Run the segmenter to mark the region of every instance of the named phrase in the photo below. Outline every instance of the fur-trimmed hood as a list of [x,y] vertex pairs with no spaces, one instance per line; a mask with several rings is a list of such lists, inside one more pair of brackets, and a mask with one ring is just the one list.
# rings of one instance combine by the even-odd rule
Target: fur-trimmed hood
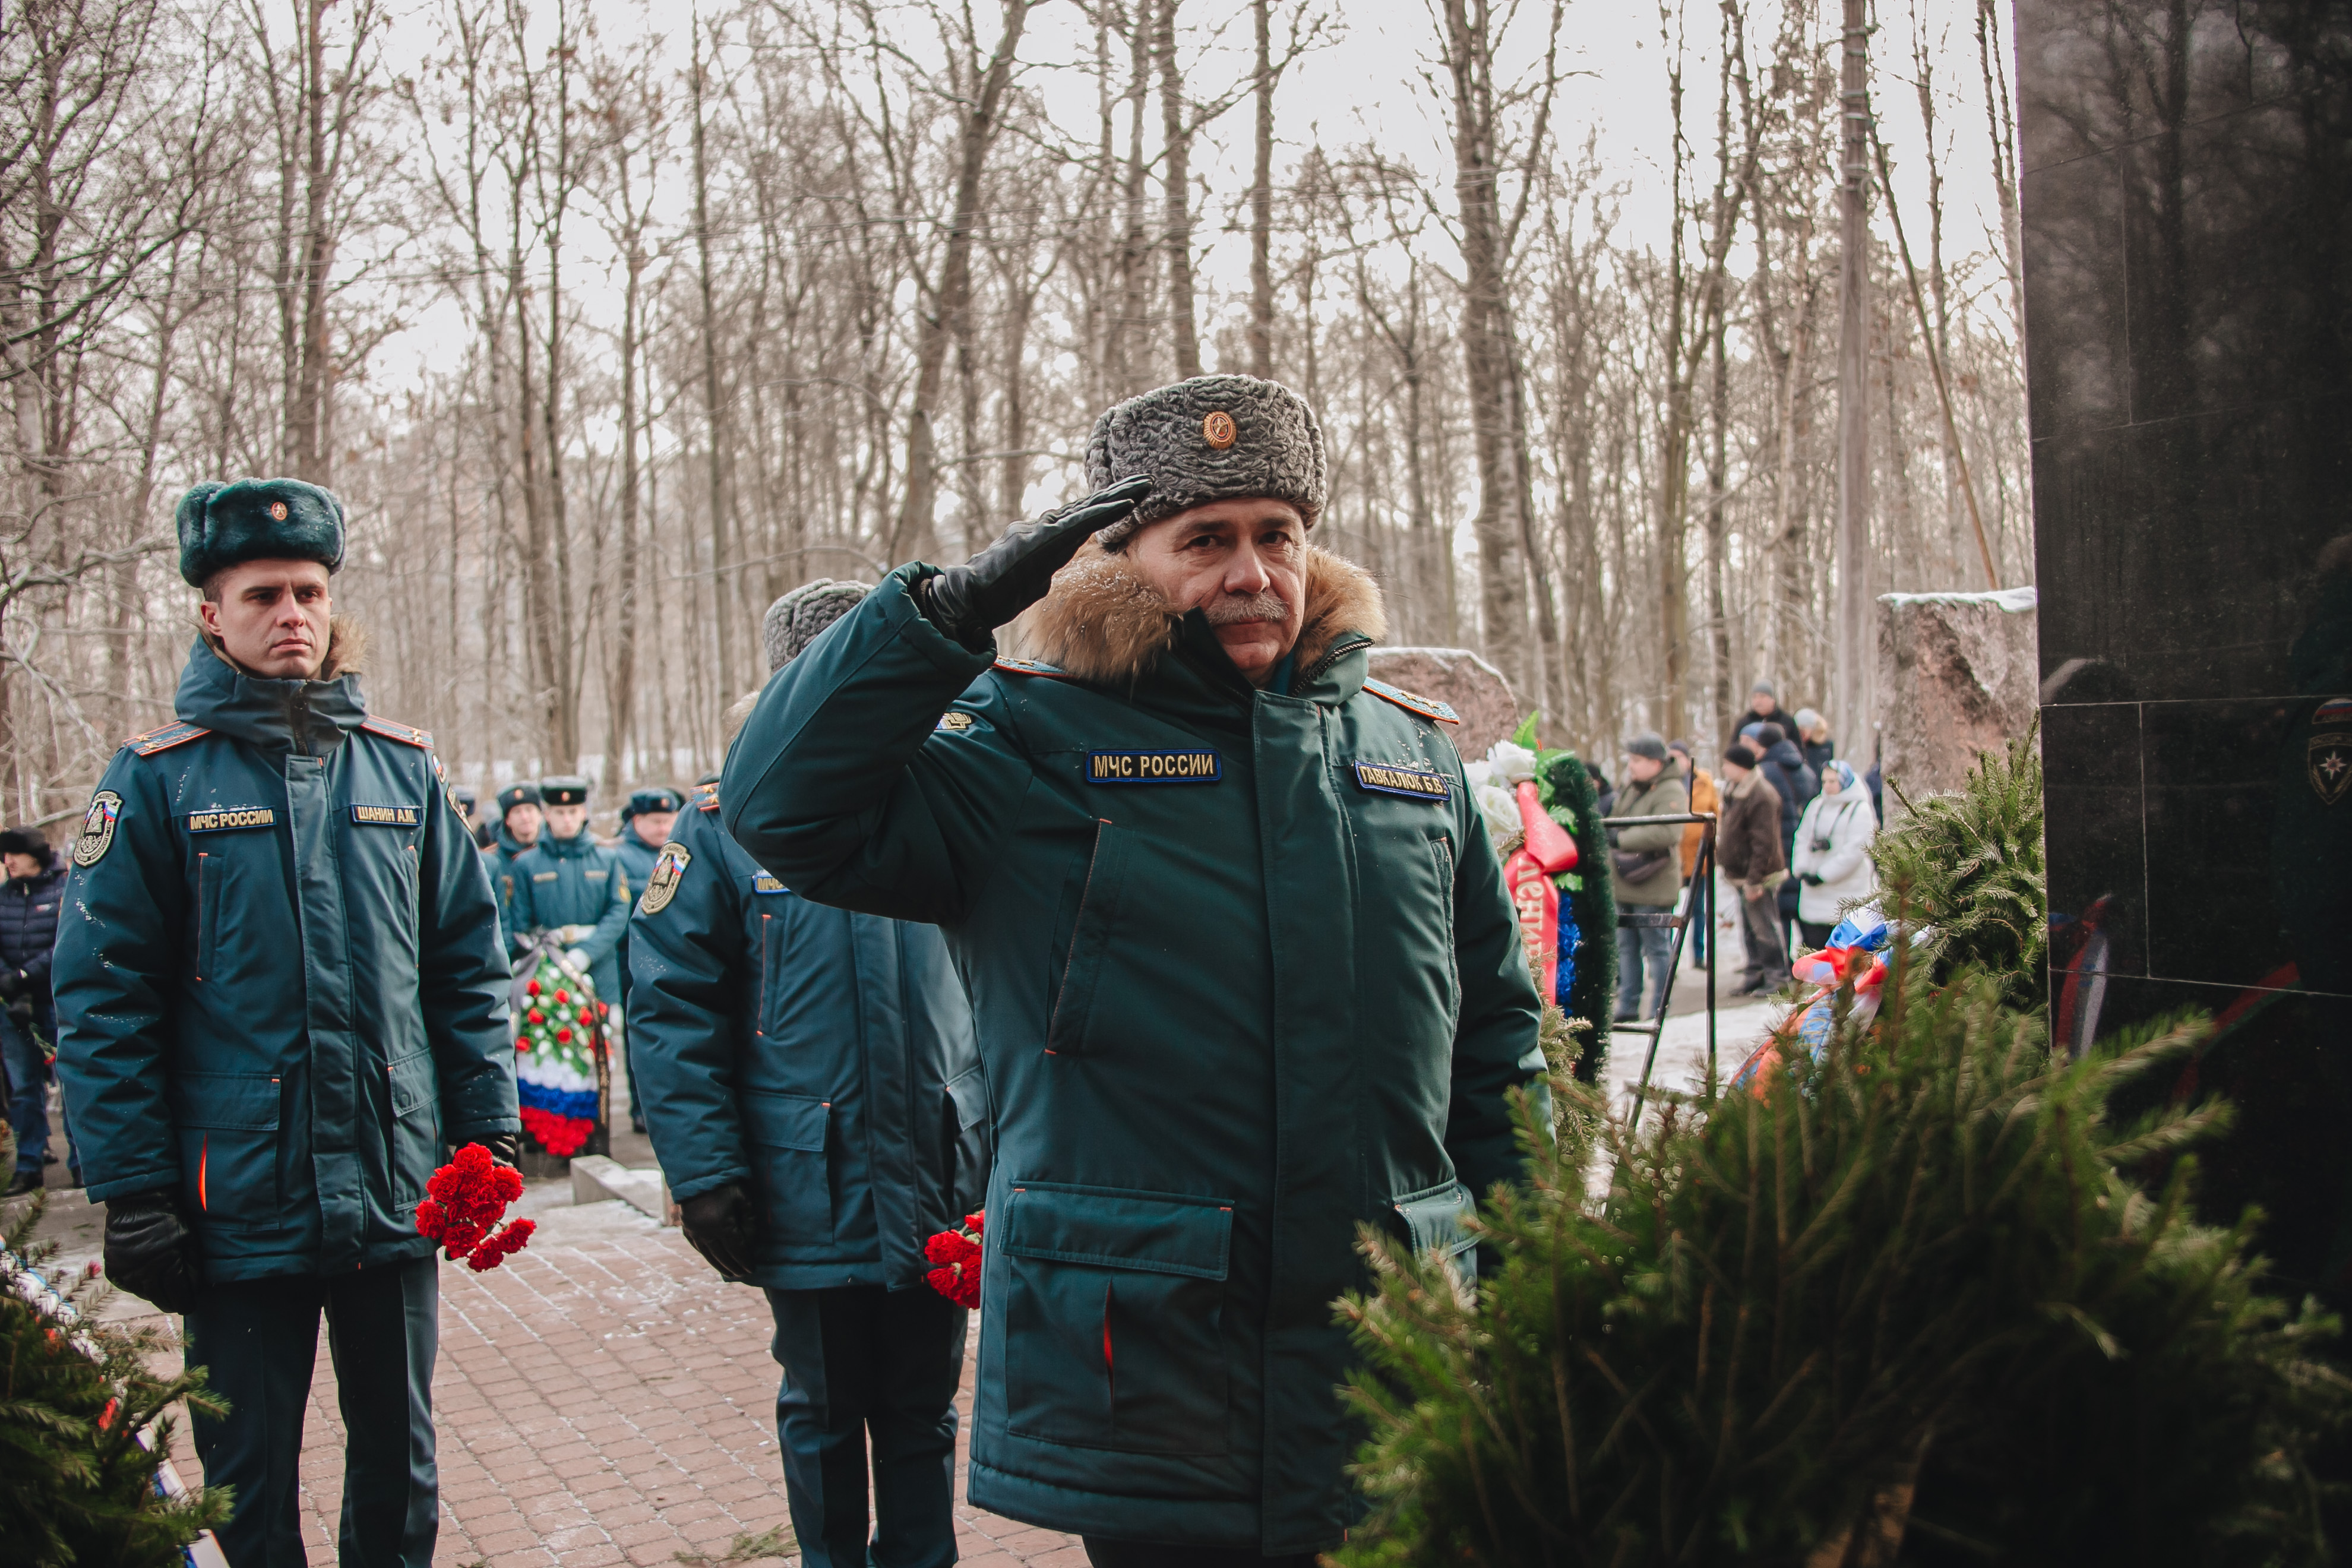
[[[1056,576],[1046,598],[1025,614],[1018,624],[1022,642],[1037,658],[1087,680],[1108,684],[1130,681],[1148,672],[1174,642],[1182,619],[1161,593],[1138,573],[1127,555],[1109,553],[1092,541]],[[1301,632],[1294,650],[1298,669],[1310,670],[1342,634],[1355,631],[1378,642],[1387,633],[1381,590],[1366,572],[1333,554],[1308,546],[1306,563],[1306,605]]]

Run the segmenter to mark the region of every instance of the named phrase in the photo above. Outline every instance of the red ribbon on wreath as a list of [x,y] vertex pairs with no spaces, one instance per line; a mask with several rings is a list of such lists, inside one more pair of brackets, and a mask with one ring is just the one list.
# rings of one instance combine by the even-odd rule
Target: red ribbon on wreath
[[934,1234],[925,1244],[925,1256],[935,1266],[926,1272],[926,1281],[940,1294],[969,1310],[979,1307],[985,1211],[967,1215],[961,1228]]
[[535,1221],[524,1217],[499,1226],[508,1205],[521,1196],[524,1184],[519,1170],[497,1163],[487,1149],[478,1143],[468,1143],[457,1151],[450,1163],[438,1169],[427,1183],[428,1198],[418,1205],[415,1222],[418,1232],[441,1244],[449,1261],[464,1260],[477,1273],[495,1268],[509,1256],[522,1249],[535,1230]]

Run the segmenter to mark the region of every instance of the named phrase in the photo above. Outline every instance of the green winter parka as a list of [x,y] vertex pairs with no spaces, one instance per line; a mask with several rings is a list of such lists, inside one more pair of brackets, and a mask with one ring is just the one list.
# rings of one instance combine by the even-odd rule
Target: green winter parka
[[542,828],[535,846],[512,858],[505,873],[512,887],[502,929],[517,957],[541,931],[569,926],[589,928],[579,942],[570,944],[584,954],[596,995],[619,1017],[623,1002],[620,952],[632,906],[632,891],[626,869],[617,851],[598,845],[585,827],[568,840]]
[[59,1033],[58,1072],[92,1200],[172,1189],[195,1228],[212,1281],[347,1270],[429,1254],[413,1216],[446,1145],[519,1130],[505,966],[498,953],[492,895],[477,850],[444,791],[429,734],[368,716],[340,626],[319,682],[248,678],[198,639],[174,700],[179,721],[128,742],[109,765],[74,846],[53,966]]
[[1335,1394],[1353,1358],[1333,1301],[1367,1280],[1356,1232],[1365,1223],[1470,1260],[1460,1221],[1489,1186],[1519,1172],[1508,1091],[1538,1082],[1538,1006],[1496,862],[1433,704],[1366,682],[1366,650],[1384,627],[1372,582],[1335,557],[1309,552],[1306,616],[1288,696],[1251,689],[1198,612],[1180,616],[1119,558],[1089,544],[1028,623],[1049,664],[1001,662],[947,639],[921,613],[909,589],[929,568],[904,566],[771,681],[726,763],[721,818],[748,851],[810,900],[941,926],[971,1000],[996,1117],[969,1495],[976,1506],[1055,1529],[1126,1539],[1288,1553],[1333,1547],[1360,1511],[1342,1470],[1360,1436]]

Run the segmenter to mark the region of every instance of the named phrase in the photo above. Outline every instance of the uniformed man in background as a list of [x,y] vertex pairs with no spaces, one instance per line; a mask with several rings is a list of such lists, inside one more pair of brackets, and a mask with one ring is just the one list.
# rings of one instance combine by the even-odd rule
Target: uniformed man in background
[[[791,893],[719,829],[716,792],[704,790],[658,858],[632,922],[632,1057],[648,1093],[653,1141],[689,1241],[726,1277],[764,1288],[776,1322],[772,1350],[784,1371],[776,1412],[793,1530],[808,1568],[939,1568],[956,1560],[952,1508],[955,1410],[968,1313],[925,1285],[924,1241],[981,1205],[988,1172],[988,1103],[968,1005],[938,930],[815,905]],[[776,602],[765,628],[771,668],[782,666],[869,590],[865,584],[820,582]],[[868,1440],[875,1510],[868,1540]]]
[[331,493],[298,480],[199,484],[177,507],[182,576],[202,590],[201,626],[174,698],[177,721],[128,742],[109,765],[71,847],[67,906],[52,963],[64,1093],[94,1200],[106,1203],[105,1267],[114,1284],[185,1318],[187,1359],[231,1405],[226,1417],[192,1422],[207,1484],[234,1489],[236,1511],[219,1537],[235,1568],[294,1568],[306,1561],[298,1516],[299,1459],[320,1315],[326,1315],[346,1436],[340,1562],[426,1568],[435,1553],[437,1488],[430,1388],[437,1342],[435,1247],[414,1224],[427,1180],[452,1143],[478,1141],[511,1162],[520,1131],[503,964],[483,864],[445,795],[428,734],[368,714],[358,678],[360,634],[330,616],[330,577],[345,552],[343,509]]
[[519,959],[541,939],[551,934],[594,985],[596,997],[606,1004],[613,1020],[622,1016],[618,948],[629,916],[633,893],[617,851],[600,846],[588,829],[592,785],[584,776],[555,776],[541,780],[538,788],[544,819],[534,846],[512,860],[507,872],[513,889],[506,933],[510,952]]
[[[619,834],[611,847],[619,857],[632,892],[645,889],[661,849],[668,840],[684,803],[678,793],[662,785],[635,789],[621,810]],[[635,1057],[626,1053],[626,1074],[633,1130],[640,1133],[646,1132]],[[618,962],[621,993],[618,1005],[623,1014],[626,1014],[632,984],[627,930],[625,925]]]
[[494,840],[486,825],[479,821],[478,808],[478,794],[472,786],[457,784],[449,786],[449,796],[466,827],[478,847],[488,848]]

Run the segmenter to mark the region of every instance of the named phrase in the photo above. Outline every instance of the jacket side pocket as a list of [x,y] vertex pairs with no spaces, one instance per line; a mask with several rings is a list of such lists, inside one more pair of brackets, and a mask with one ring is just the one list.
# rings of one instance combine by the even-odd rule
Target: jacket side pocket
[[825,1247],[834,1240],[834,1209],[826,1153],[830,1116],[830,1103],[812,1097],[746,1089],[741,1096],[748,1139],[756,1150],[753,1161],[762,1192],[769,1229],[784,1247]]
[[1474,1287],[1476,1277],[1476,1237],[1464,1223],[1475,1214],[1475,1198],[1456,1180],[1441,1185],[1394,1198],[1391,1203],[1417,1257],[1446,1258],[1455,1266],[1463,1288]]
[[181,1148],[184,1189],[195,1213],[208,1222],[271,1226],[280,1220],[278,1152],[281,1096],[280,1080],[274,1076],[186,1072],[173,1076],[169,1093]]
[[430,1050],[412,1052],[387,1064],[391,1116],[389,1163],[393,1206],[397,1212],[411,1209],[425,1197],[426,1184],[440,1158],[442,1144],[437,1068]]
[[1045,1049],[1052,1055],[1090,1055],[1087,1027],[1105,957],[1116,935],[1129,835],[1118,830],[1109,821],[1098,821],[1094,849],[1066,963],[1064,976],[1051,1018]]
[[990,1225],[989,1251],[1002,1260],[1007,1421],[1013,1434],[1068,1446],[1153,1454],[1220,1455],[1230,1449],[1228,1372],[1223,1324],[1232,1225],[1232,1206],[1222,1200],[1034,1183],[1013,1184]]

